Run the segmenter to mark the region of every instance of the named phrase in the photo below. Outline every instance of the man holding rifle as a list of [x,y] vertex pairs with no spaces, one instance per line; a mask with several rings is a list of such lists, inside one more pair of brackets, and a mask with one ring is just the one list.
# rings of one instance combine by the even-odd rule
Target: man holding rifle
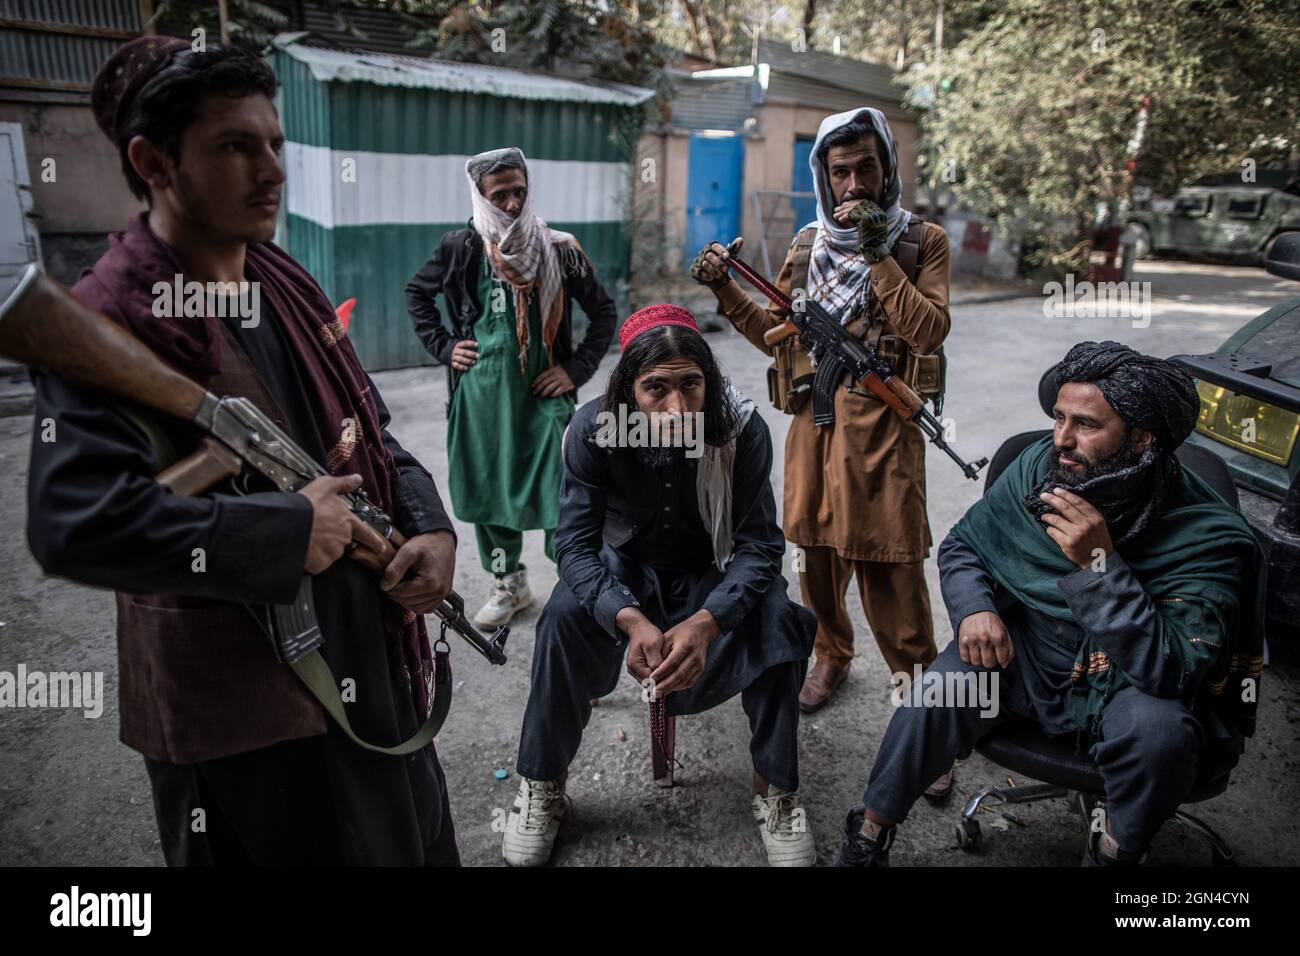
[[[846,677],[853,655],[853,631],[844,601],[849,581],[855,574],[869,623],[890,671],[911,675],[915,664],[927,665],[936,655],[923,562],[932,543],[925,510],[924,436],[878,398],[846,377],[833,393],[833,423],[817,424],[805,389],[781,387],[775,401],[794,416],[786,441],[784,535],[804,550],[800,578],[804,601],[818,616],[816,664],[807,677],[800,699],[806,713],[822,707]],[[821,305],[856,337],[877,350],[918,393],[936,365],[935,355],[949,330],[947,236],[940,226],[921,222],[901,206],[896,144],[883,113],[866,107],[829,117],[821,125],[811,158],[819,218],[797,234],[775,285],[797,304],[804,297]],[[728,250],[713,242],[696,258],[691,274],[715,293],[720,310],[756,347],[790,365],[782,348],[801,349],[794,338],[774,348],[763,336],[787,317],[782,310],[757,306],[727,273]],[[805,352],[792,361],[810,372]]]
[[[96,121],[120,152],[128,184],[150,208],[131,223],[73,289],[83,302],[128,329],[167,363],[217,396],[244,396],[330,472],[293,494],[252,483],[195,497],[176,495],[152,476],[196,441],[193,427],[154,418],[51,375],[36,375],[36,427],[29,481],[29,542],[45,571],[117,591],[121,740],[145,755],[165,857],[169,864],[459,863],[444,777],[431,744],[401,759],[353,744],[286,664],[278,663],[264,632],[265,606],[291,604],[307,571],[326,659],[340,686],[342,707],[359,737],[385,747],[413,736],[431,710],[434,663],[422,618],[451,592],[455,536],[432,477],[387,432],[388,413],[315,280],[271,241],[284,180],[273,74],[260,59],[214,43],[201,52],[172,37],[142,37],[123,46],[103,65],[91,92]],[[339,494],[361,490],[407,537],[378,578],[358,562],[338,560],[353,548],[383,550],[387,543],[347,507]],[[207,300],[169,301],[188,282],[210,290]],[[240,296],[213,308],[212,289]]]

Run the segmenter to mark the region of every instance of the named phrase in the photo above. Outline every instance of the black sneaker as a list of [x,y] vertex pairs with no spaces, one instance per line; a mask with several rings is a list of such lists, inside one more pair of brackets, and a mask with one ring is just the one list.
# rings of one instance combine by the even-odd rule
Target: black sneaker
[[841,854],[833,866],[840,867],[885,867],[889,865],[888,856],[896,835],[896,826],[881,829],[878,839],[874,841],[865,836],[861,831],[865,810],[861,806],[850,810],[846,818],[844,838]]

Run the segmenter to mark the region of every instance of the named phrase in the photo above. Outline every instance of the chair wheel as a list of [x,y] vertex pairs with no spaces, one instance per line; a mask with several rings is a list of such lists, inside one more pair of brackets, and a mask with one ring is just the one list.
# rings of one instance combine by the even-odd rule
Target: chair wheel
[[976,852],[982,845],[982,831],[978,821],[963,817],[955,829],[958,848],[968,852]]

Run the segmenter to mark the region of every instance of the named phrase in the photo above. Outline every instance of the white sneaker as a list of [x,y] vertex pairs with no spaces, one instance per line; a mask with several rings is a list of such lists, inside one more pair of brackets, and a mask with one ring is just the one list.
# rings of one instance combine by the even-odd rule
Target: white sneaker
[[752,811],[759,828],[770,865],[774,867],[810,867],[815,863],[816,853],[814,837],[796,793],[784,791],[770,784],[768,796],[754,795],[752,799]]
[[530,606],[534,599],[527,581],[525,568],[522,563],[516,571],[506,575],[496,577],[488,600],[474,617],[474,623],[481,629],[490,630],[508,623],[516,614]]
[[520,788],[506,822],[501,855],[510,866],[542,866],[548,862],[566,807],[566,798],[563,784],[556,781],[539,781],[521,777]]

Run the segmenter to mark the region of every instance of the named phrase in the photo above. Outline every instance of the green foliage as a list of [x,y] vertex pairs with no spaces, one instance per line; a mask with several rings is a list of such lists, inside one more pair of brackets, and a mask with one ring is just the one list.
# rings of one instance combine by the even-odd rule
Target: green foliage
[[[942,61],[922,66],[909,76],[913,98],[930,106],[923,119],[925,166],[931,184],[949,187],[964,203],[1001,219],[1028,222],[1044,261],[1060,260],[1066,249],[1088,233],[1097,202],[1117,203],[1133,184],[1125,168],[1143,97],[1151,97],[1147,129],[1136,161],[1136,178],[1165,193],[1206,172],[1231,170],[1247,157],[1261,164],[1295,148],[1300,118],[1300,79],[1295,72],[1295,34],[1279,4],[1257,0],[1166,0],[1161,4],[1122,0],[1060,0],[1049,5],[1032,0],[1008,0],[1001,9],[944,54]],[[1046,224],[1065,220],[1075,223],[1074,237],[1054,236]],[[943,175],[958,170],[958,182]]]
[[440,58],[483,63],[655,87],[661,86],[666,52],[650,29],[629,17],[624,5],[586,0],[542,0],[538,2],[507,1],[489,3],[458,3],[448,7],[436,25],[412,23],[411,47],[428,50]]

